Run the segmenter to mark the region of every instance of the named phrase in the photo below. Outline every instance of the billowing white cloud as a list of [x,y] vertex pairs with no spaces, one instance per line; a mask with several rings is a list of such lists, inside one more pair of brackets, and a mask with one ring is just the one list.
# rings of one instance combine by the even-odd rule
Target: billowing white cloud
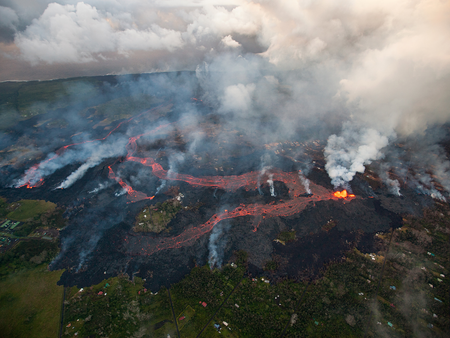
[[19,19],[15,11],[12,9],[8,7],[0,6],[0,27],[5,27],[11,29],[15,29],[19,21]]
[[226,35],[221,41],[224,47],[235,48],[237,48],[241,46],[241,44],[233,39],[231,35]]
[[[23,57],[32,63],[43,61],[49,63],[59,62],[72,63],[81,63],[97,60],[101,53],[114,52],[125,54],[134,50],[167,50],[171,51],[182,46],[183,42],[179,32],[152,25],[145,29],[140,30],[132,26],[122,30],[118,29],[110,13],[101,13],[91,5],[80,2],[75,5],[62,5],[55,3],[50,4],[41,16],[33,21],[24,32],[20,33],[16,36],[15,43],[21,50]],[[122,15],[124,26],[128,26],[126,21],[131,21],[130,17]]]

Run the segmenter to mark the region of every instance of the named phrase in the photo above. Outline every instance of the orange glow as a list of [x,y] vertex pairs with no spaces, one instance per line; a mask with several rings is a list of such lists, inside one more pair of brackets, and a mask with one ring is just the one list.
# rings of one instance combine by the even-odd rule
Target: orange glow
[[348,194],[348,193],[345,189],[341,191],[336,191],[333,195],[338,198],[344,198],[351,197],[355,197],[355,195],[353,194]]

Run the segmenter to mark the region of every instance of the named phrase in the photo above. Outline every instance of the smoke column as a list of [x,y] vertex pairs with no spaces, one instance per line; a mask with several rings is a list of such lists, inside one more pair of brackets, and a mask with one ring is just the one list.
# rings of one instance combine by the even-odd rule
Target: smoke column
[[327,162],[325,166],[332,183],[336,188],[341,187],[347,187],[349,183],[357,172],[363,173],[365,169],[364,165],[372,163],[372,161],[377,160],[383,157],[382,149],[388,145],[388,137],[373,129],[358,129],[349,124],[346,124],[340,136],[332,135],[328,138],[328,142],[325,148],[324,153]]
[[267,181],[268,185],[269,184],[271,196],[274,197],[276,197],[274,186],[273,178],[273,174],[269,174],[269,179]]
[[228,222],[221,222],[217,224],[212,230],[209,238],[209,242],[208,246],[209,250],[209,259],[208,261],[211,269],[216,268],[220,268],[222,265],[224,250],[226,243],[225,232],[229,229],[230,225]]
[[307,194],[311,194],[311,190],[309,186],[310,185],[310,181],[302,174],[301,170],[299,170],[299,177],[307,193]]

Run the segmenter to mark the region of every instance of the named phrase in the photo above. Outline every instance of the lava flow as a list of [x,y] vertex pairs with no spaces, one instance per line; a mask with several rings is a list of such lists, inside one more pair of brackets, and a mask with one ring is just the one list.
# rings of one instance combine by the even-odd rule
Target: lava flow
[[108,165],[109,173],[108,177],[111,179],[116,180],[127,193],[129,198],[131,202],[135,202],[140,201],[146,199],[152,200],[155,196],[148,197],[145,193],[137,191],[136,191],[130,186],[124,182],[121,178],[117,177],[116,176],[111,168],[112,167]]
[[[178,236],[170,238],[164,237],[131,236],[125,240],[130,244],[130,248],[140,248],[139,252],[128,252],[128,254],[149,255],[164,249],[175,248],[193,244],[199,238],[210,231],[222,220],[246,216],[251,216],[257,219],[257,224],[252,231],[256,231],[262,219],[279,216],[284,217],[291,216],[304,210],[308,204],[330,199],[351,199],[356,196],[345,191],[333,193],[325,188],[310,182],[308,191],[301,181],[297,172],[286,173],[278,169],[272,169],[270,173],[272,180],[283,182],[289,189],[290,200],[286,201],[281,200],[277,205],[273,202],[266,205],[254,204],[246,205],[242,204],[233,210],[226,210],[218,214],[213,215],[207,222],[199,226],[187,229]],[[183,181],[195,187],[209,187],[218,188],[233,192],[240,188],[248,190],[254,190],[258,188],[259,182],[267,181],[269,173],[251,172],[237,176],[214,176],[194,177],[190,175],[168,172],[151,157],[144,158],[132,156],[137,148],[136,142],[141,136],[131,137],[127,147],[128,153],[126,160],[140,163],[151,168],[154,175],[161,179]],[[136,192],[130,188],[128,191],[132,201],[136,201]],[[114,174],[110,167],[110,178]]]
[[344,198],[351,197],[355,197],[355,195],[353,194],[348,194],[347,190],[343,189],[345,190],[340,191],[336,191],[333,195],[338,198]]
[[64,153],[64,151],[71,147],[84,144],[101,141],[105,140],[123,124],[128,123],[134,119],[144,114],[155,110],[161,107],[162,105],[156,107],[149,110],[143,112],[126,120],[121,122],[105,136],[102,138],[75,143],[64,146],[55,151],[54,155],[40,163],[33,166],[27,170],[23,178],[17,183],[16,188],[26,187],[30,189],[38,187],[43,185],[44,181],[41,174],[38,170],[44,165],[55,159]]
[[[169,238],[165,237],[131,236],[124,241],[130,244],[129,248],[140,248],[139,252],[133,251],[127,253],[132,255],[139,254],[151,254],[164,249],[175,248],[190,245],[203,235],[211,231],[215,225],[224,220],[238,217],[251,216],[255,218],[253,231],[257,230],[262,220],[273,217],[287,217],[302,212],[309,204],[324,200],[351,199],[356,195],[348,194],[346,190],[333,193],[321,186],[309,182],[309,186],[305,186],[305,180],[300,180],[298,172],[284,172],[279,169],[273,168],[265,174],[259,171],[246,173],[242,175],[222,176],[212,176],[196,177],[184,174],[169,172],[165,169],[151,157],[144,158],[133,156],[137,151],[137,140],[146,135],[153,134],[171,125],[169,122],[152,130],[136,136],[130,137],[126,146],[127,154],[124,160],[140,163],[145,166],[151,167],[154,175],[163,180],[183,181],[195,187],[208,187],[219,188],[230,192],[234,192],[239,189],[254,190],[259,188],[260,182],[273,181],[283,182],[289,189],[289,200],[282,200],[264,205],[258,204],[241,205],[233,210],[226,210],[213,216],[204,224],[188,228],[176,237]],[[102,139],[82,142],[65,146],[59,149],[53,157],[29,169],[25,177],[33,179],[34,183],[30,185],[30,180],[23,185],[32,187],[43,184],[43,180],[36,174],[40,165],[50,161],[60,155],[67,148],[76,145],[105,139],[123,123],[131,121],[133,117],[128,120],[122,122]],[[152,200],[155,196],[148,196],[144,193],[135,190],[121,178],[116,176],[112,168],[108,166],[109,172],[108,177],[116,181],[126,192],[130,203],[145,200]]]

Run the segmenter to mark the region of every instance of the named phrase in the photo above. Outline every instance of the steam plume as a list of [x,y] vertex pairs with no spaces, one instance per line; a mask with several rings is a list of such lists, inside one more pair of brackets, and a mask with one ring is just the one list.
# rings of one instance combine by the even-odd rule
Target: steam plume
[[365,169],[364,165],[369,164],[373,161],[383,157],[382,149],[388,145],[388,138],[376,130],[367,128],[361,129],[357,129],[349,124],[346,124],[340,136],[332,135],[328,138],[328,142],[324,152],[327,163],[325,167],[331,179],[332,184],[337,188],[341,186],[347,186],[357,172],[363,173]]
[[269,179],[267,181],[268,185],[269,184],[271,196],[273,197],[277,197],[276,196],[274,185],[273,178],[273,174],[269,174]]
[[222,266],[224,250],[226,243],[226,239],[224,235],[227,230],[229,229],[230,225],[227,221],[222,221],[217,224],[213,229],[210,234],[208,248],[209,246],[209,259],[208,261],[211,268],[218,268]]
[[300,169],[299,172],[299,177],[303,184],[307,193],[307,194],[311,194],[311,190],[309,186],[310,182],[309,179],[307,179],[302,173]]

